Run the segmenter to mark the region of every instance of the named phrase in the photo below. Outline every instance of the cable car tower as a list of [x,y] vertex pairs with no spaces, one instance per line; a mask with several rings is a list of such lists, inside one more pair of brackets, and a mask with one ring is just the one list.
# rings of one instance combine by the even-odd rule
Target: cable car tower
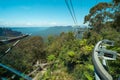
[[82,28],[79,26],[75,27],[74,28],[74,33],[76,38],[82,39],[84,32],[88,29],[86,28]]
[[72,0],[65,0],[66,5],[69,11],[74,23],[73,29],[74,35],[77,39],[78,38],[82,39],[83,35],[83,34],[86,30],[86,28],[82,28],[79,24],[78,26],[78,23],[75,12],[72,2]]

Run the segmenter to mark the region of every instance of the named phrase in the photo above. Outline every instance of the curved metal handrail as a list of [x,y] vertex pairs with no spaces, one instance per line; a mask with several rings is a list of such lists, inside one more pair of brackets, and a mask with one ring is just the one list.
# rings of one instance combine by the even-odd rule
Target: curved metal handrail
[[112,76],[106,71],[108,70],[105,70],[105,69],[101,63],[98,57],[98,53],[97,50],[100,45],[101,45],[102,41],[99,41],[96,45],[93,52],[92,57],[92,59],[96,73],[97,73],[101,80],[113,80]]

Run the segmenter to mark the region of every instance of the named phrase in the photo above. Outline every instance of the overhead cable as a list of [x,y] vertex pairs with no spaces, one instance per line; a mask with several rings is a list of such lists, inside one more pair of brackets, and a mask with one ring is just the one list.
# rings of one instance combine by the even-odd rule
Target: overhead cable
[[[69,5],[68,0],[65,0],[66,5],[68,9],[73,20],[75,24],[77,24],[75,16],[76,15],[72,12],[74,12],[72,8],[71,10],[71,7]],[[72,5],[72,3],[70,4]],[[70,0],[70,2],[71,2],[71,1]],[[74,6],[72,6],[72,7],[73,7]]]
[[72,9],[74,18],[76,22],[77,25],[77,20],[74,8],[72,2],[72,0],[70,0],[70,4]]

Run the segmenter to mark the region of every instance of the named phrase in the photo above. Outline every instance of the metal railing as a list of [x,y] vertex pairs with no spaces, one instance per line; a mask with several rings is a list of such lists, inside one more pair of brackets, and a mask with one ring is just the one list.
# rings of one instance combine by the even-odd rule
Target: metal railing
[[[114,42],[109,40],[101,40],[103,41],[99,41],[96,45],[93,52],[92,57],[92,61],[94,66],[95,74],[95,79],[98,80],[113,80],[113,78],[108,72],[106,68],[107,66],[106,65],[106,61],[109,60],[116,60],[116,57],[118,53],[114,51],[108,50],[107,51],[106,46],[114,46]],[[101,58],[102,62],[100,60]]]

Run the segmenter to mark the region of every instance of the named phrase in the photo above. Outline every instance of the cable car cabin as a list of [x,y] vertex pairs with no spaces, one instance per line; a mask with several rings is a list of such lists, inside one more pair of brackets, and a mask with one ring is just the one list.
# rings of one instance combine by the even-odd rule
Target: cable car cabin
[[75,28],[74,27],[74,31],[76,38],[78,38],[82,39],[83,35],[83,33],[88,29],[86,28],[82,28],[79,26]]

